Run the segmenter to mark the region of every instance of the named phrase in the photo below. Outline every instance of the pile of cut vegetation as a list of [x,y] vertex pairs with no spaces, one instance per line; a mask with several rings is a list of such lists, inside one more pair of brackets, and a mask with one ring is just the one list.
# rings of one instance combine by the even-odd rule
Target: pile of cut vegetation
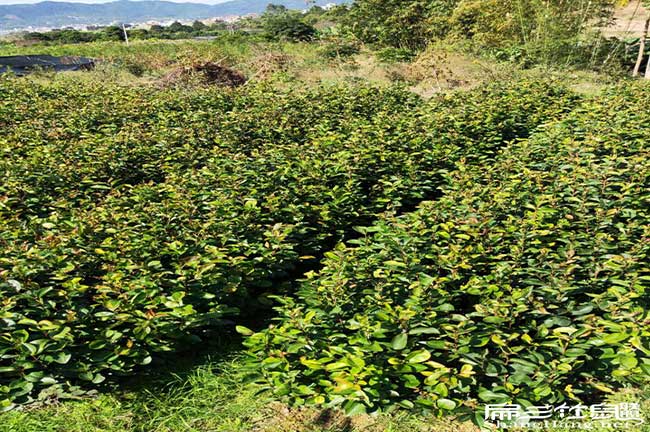
[[208,62],[204,63],[199,63],[189,66],[178,68],[167,74],[162,80],[163,86],[168,86],[195,80],[204,85],[212,85],[232,88],[241,86],[245,84],[247,80],[245,76],[240,72],[214,62]]

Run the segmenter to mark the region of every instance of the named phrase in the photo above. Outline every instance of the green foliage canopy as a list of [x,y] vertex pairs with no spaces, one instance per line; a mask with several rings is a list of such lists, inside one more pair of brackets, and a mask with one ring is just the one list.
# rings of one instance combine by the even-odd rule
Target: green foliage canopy
[[297,299],[281,298],[280,317],[270,328],[247,338],[263,383],[280,396],[287,396],[292,402],[344,407],[350,413],[402,407],[445,413],[451,411],[481,420],[475,405],[489,403],[514,403],[525,406],[591,399],[625,385],[643,385],[650,374],[650,322],[648,318],[650,203],[650,116],[644,108],[649,102],[647,86],[623,86],[579,108],[568,117],[502,149],[495,157],[479,165],[466,160],[449,173],[442,199],[422,204],[416,211],[400,217],[386,217],[370,227],[358,228],[363,237],[327,254],[322,271],[310,274]]
[[511,94],[506,90],[484,90],[462,97],[443,97],[427,105],[405,89],[327,88],[295,94],[252,86],[230,92],[203,90],[190,93],[116,87],[101,84],[44,84],[5,78],[0,81],[0,118],[2,122],[0,177],[0,247],[0,400],[5,409],[81,381],[86,388],[113,376],[132,374],[163,352],[181,352],[204,338],[229,332],[222,318],[256,313],[270,295],[289,290],[292,277],[352,231],[354,225],[366,225],[381,212],[411,207],[423,199],[437,196],[444,171],[451,170],[458,159],[493,151],[506,140],[526,135],[536,125],[563,112],[574,98],[555,86],[534,85]]
[[447,34],[450,30],[448,20],[459,0],[361,0],[354,2],[345,18],[344,22],[351,31],[364,42],[410,49],[421,49],[431,41]]
[[274,5],[269,5],[266,12],[261,16],[262,26],[267,37],[274,40],[302,41],[306,41],[314,39],[317,33],[316,29],[310,24],[305,21],[305,18],[301,12],[288,10],[283,6],[279,7]]
[[591,43],[598,39],[598,34],[588,34],[593,27],[612,18],[614,0],[578,1],[546,0],[410,0],[406,1],[380,0],[356,0],[344,20],[347,29],[364,42],[378,45],[418,50],[433,42],[446,38],[455,41],[467,42],[468,46],[476,52],[500,54],[504,59],[537,63],[555,64],[588,58],[591,53]]

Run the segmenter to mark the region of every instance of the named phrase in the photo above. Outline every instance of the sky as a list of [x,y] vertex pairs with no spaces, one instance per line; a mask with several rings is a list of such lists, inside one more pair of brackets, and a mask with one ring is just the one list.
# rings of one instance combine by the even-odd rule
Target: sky
[[[179,3],[195,3],[214,4],[223,3],[229,0],[165,0],[168,1],[173,1]],[[0,0],[0,5],[19,4],[31,4],[40,2],[45,0]],[[49,1],[61,1],[92,4],[95,3],[104,3],[116,0],[46,0]],[[268,2],[268,0],[259,0],[261,1]]]

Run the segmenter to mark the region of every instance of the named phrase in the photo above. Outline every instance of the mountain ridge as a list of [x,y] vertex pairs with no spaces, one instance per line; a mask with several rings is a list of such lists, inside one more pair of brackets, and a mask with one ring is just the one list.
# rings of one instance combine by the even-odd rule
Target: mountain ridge
[[[84,3],[47,1],[31,4],[0,5],[0,31],[9,31],[30,28],[52,28],[68,26],[93,25],[108,25],[116,22],[137,23],[152,21],[205,19],[210,18],[261,13],[269,3],[280,4],[292,9],[306,9],[308,4],[303,0],[233,0],[216,4],[192,3],[178,3],[162,0],[147,0],[143,1],[119,0],[106,3]],[[319,0],[314,3],[320,7],[330,3],[339,4],[346,3],[346,0]]]

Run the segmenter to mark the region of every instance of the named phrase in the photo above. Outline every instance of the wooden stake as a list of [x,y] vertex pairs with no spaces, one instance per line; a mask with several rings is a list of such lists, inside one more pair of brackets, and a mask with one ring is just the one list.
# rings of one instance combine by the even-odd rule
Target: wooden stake
[[650,58],[646,64],[645,74],[644,78],[648,80],[649,78],[650,80]]

